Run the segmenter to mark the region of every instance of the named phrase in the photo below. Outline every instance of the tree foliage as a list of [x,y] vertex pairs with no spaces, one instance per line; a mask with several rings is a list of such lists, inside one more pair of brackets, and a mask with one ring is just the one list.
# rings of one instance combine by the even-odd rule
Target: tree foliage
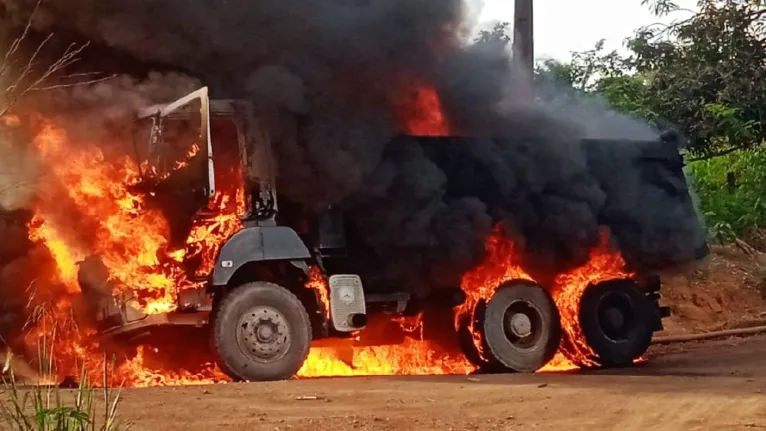
[[536,76],[538,97],[547,102],[576,102],[590,96],[605,99],[612,108],[618,111],[651,121],[658,120],[658,115],[654,110],[648,85],[648,74],[632,72],[627,58],[621,57],[617,51],[605,51],[604,40],[599,40],[591,50],[573,53],[570,61],[565,63],[546,59],[537,65]]
[[614,108],[649,120],[672,125],[683,131],[688,140],[687,150],[696,158],[707,158],[759,145],[766,139],[766,125],[763,121],[766,104],[766,6],[763,1],[743,0],[699,0],[699,12],[681,11],[674,2],[667,0],[642,0],[658,16],[672,16],[686,12],[684,18],[675,20],[668,25],[654,24],[639,29],[626,41],[627,55],[621,55],[616,51],[606,52],[603,41],[598,42],[593,49],[573,54],[568,64],[543,63],[539,69],[540,81],[555,76],[582,92],[599,94],[607,99]]
[[745,149],[738,152],[694,162],[690,167],[694,189],[699,199],[699,206],[702,214],[708,222],[708,228],[714,239],[725,241],[746,233],[750,227],[766,227],[766,195],[763,191],[766,184],[764,173],[766,166],[766,152],[762,149]]
[[511,33],[511,24],[507,22],[498,22],[490,29],[481,30],[476,38],[475,37],[474,43],[479,44],[496,43],[498,42],[506,46],[510,44],[512,40]]
[[[631,53],[630,64],[636,72],[651,74],[652,78],[648,83],[649,99],[653,109],[685,132],[689,140],[688,150],[698,156],[708,157],[759,144],[766,138],[766,126],[762,123],[763,109],[766,105],[766,33],[765,29],[766,7],[763,2],[750,0],[700,0],[699,12],[666,26],[653,25],[643,28],[627,43]],[[678,10],[678,6],[666,0],[645,1],[659,14],[669,14]]]

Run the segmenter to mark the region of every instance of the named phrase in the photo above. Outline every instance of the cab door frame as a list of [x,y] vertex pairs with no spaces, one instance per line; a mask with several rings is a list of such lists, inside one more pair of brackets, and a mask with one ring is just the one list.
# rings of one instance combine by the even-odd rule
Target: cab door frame
[[[207,161],[207,185],[205,188],[205,197],[210,198],[216,194],[215,175],[215,170],[213,160],[213,155],[210,120],[210,109],[209,92],[208,87],[203,87],[175,101],[165,105],[157,106],[148,109],[139,114],[139,119],[150,118],[155,119],[153,126],[161,124],[161,120],[172,115],[179,115],[186,116],[187,112],[182,111],[192,102],[199,100],[200,104],[199,114],[200,116],[200,136],[204,142],[200,147],[204,152],[203,156]],[[154,128],[150,137],[150,153],[152,149],[152,144],[155,140]],[[160,131],[161,134],[161,126],[157,126]]]

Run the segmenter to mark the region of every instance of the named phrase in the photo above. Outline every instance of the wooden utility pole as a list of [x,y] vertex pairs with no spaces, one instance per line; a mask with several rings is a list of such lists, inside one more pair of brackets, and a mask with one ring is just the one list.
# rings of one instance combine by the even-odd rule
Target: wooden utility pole
[[515,0],[513,49],[516,66],[522,71],[522,81],[520,84],[520,96],[526,101],[534,101],[534,46],[533,33],[534,29],[533,22],[533,0]]

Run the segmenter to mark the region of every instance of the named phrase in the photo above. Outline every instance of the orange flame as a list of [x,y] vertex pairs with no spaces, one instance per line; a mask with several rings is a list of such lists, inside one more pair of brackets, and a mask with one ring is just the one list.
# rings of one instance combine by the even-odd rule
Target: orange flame
[[326,319],[330,320],[330,310],[329,287],[324,275],[319,267],[314,266],[310,268],[309,279],[306,283],[306,287],[315,291],[318,297],[322,311]]
[[[349,340],[330,340],[321,347],[312,347],[308,358],[298,374],[299,377],[371,375],[466,374],[473,372],[476,367],[468,362],[460,352],[445,352],[435,343],[424,338],[422,316],[393,318],[407,335],[403,343],[389,346],[357,346],[364,333]],[[562,326],[565,334],[573,340],[578,350],[570,351],[559,351],[549,364],[542,368],[541,372],[570,370],[583,366],[594,365],[579,327],[577,312],[581,295],[588,284],[615,278],[622,278],[630,275],[623,271],[624,262],[620,256],[608,248],[608,236],[605,231],[600,246],[592,251],[590,261],[585,265],[556,277],[553,292],[554,299],[561,310]],[[467,295],[467,302],[456,308],[454,317],[456,329],[466,316],[470,316],[479,300],[489,300],[497,287],[507,281],[518,279],[533,280],[519,265],[519,251],[513,242],[504,235],[501,229],[496,228],[486,241],[487,254],[482,264],[464,275],[461,286]],[[311,280],[307,285],[319,291],[323,302],[327,304],[327,285],[316,267],[312,272]],[[474,328],[472,318],[469,323],[476,349],[483,355],[479,328]]]
[[518,252],[514,243],[506,237],[500,228],[496,227],[485,242],[486,256],[482,264],[465,274],[462,279],[461,286],[467,297],[466,302],[457,308],[455,316],[455,326],[457,330],[466,318],[469,322],[469,328],[473,336],[474,345],[479,353],[484,356],[480,332],[480,328],[474,328],[474,321],[471,317],[478,302],[483,299],[489,300],[497,287],[505,282],[516,279],[533,280],[521,267],[518,261]]
[[145,357],[146,346],[139,346],[136,356],[121,365],[115,372],[115,378],[126,381],[132,386],[144,387],[149,386],[194,385],[201,385],[225,382],[230,380],[216,365],[209,363],[203,364],[203,372],[194,373],[184,370],[153,370],[146,364]]
[[242,222],[239,217],[245,210],[244,190],[236,190],[234,196],[220,193],[214,196],[210,206],[214,211],[213,216],[195,218],[192,229],[186,242],[186,250],[184,257],[192,258],[198,256],[202,259],[200,267],[194,272],[197,277],[205,277],[211,272],[215,264],[215,260],[221,245],[225,240],[243,227]]
[[581,366],[593,366],[598,365],[593,359],[594,353],[585,341],[579,322],[578,312],[582,295],[589,284],[593,284],[612,279],[631,278],[634,274],[625,271],[625,262],[622,256],[610,249],[608,230],[601,230],[601,244],[591,251],[589,261],[584,265],[556,277],[552,291],[554,299],[561,315],[564,337],[570,342],[561,348],[560,353],[562,357],[555,358],[547,369],[567,369],[576,368],[575,363]]
[[[604,230],[601,236],[601,244],[591,252],[589,263],[555,277],[552,292],[552,296],[560,312],[564,339],[555,357],[539,371],[561,371],[575,369],[581,366],[593,366],[597,365],[591,358],[595,355],[585,341],[579,323],[578,312],[582,295],[588,285],[612,279],[631,277],[633,275],[624,270],[625,262],[621,255],[610,249],[608,231]],[[456,330],[467,318],[476,348],[483,357],[483,347],[479,328],[474,328],[474,320],[469,318],[480,299],[489,300],[496,288],[505,282],[516,279],[524,279],[534,281],[518,264],[519,256],[513,242],[504,235],[500,229],[496,228],[486,241],[487,256],[481,265],[465,274],[461,285],[468,298],[466,302],[457,309],[455,322]]]
[[[110,276],[122,286],[141,293],[152,302],[143,303],[146,312],[154,313],[174,308],[174,293],[177,286],[177,274],[162,264],[159,258],[167,242],[167,224],[160,213],[145,208],[141,197],[130,193],[126,186],[138,175],[134,165],[127,157],[119,168],[107,162],[97,146],[91,145],[77,151],[69,146],[67,131],[46,120],[33,143],[41,161],[47,165],[48,177],[42,187],[43,193],[30,226],[30,237],[48,248],[56,261],[59,279],[73,293],[79,293],[77,278],[77,263],[91,255],[99,255],[110,272]],[[62,206],[67,206],[71,214],[62,213]],[[80,231],[87,226],[88,233]]]
[[[390,346],[369,346],[359,347],[342,340],[333,340],[333,346],[327,347],[312,347],[308,358],[298,373],[298,377],[341,376],[400,375],[427,375],[468,374],[476,369],[458,352],[444,352],[430,341],[413,338],[405,338],[403,343]],[[340,350],[345,348],[350,350],[350,361],[345,361],[340,358],[343,354]]]
[[[437,344],[424,338],[422,315],[413,316],[401,316],[393,318],[405,335],[404,341],[400,344],[370,346],[359,344],[367,333],[386,331],[391,329],[385,326],[385,321],[375,320],[360,334],[353,334],[351,339],[337,339],[323,340],[320,346],[313,346],[306,361],[297,374],[298,377],[343,376],[388,375],[457,374],[468,374],[475,369],[459,352],[449,352],[439,348]],[[312,266],[306,286],[316,291],[325,315],[329,320],[329,287],[321,269]]]
[[415,89],[412,94],[412,102],[407,104],[407,108],[404,113],[406,128],[406,132],[411,135],[424,136],[448,136],[450,133],[449,123],[442,110],[442,104],[438,94],[435,88],[428,86],[423,86]]
[[[72,145],[66,130],[51,120],[44,119],[33,142],[39,161],[46,166],[48,174],[42,182],[34,216],[29,224],[30,239],[46,247],[55,262],[55,278],[50,281],[65,286],[66,296],[58,300],[50,312],[53,322],[72,320],[73,308],[81,292],[78,281],[78,263],[89,256],[98,255],[108,271],[111,294],[127,294],[147,315],[172,311],[177,307],[176,295],[179,290],[199,285],[187,279],[180,263],[195,253],[201,254],[201,272],[210,270],[219,244],[240,227],[239,214],[243,214],[244,194],[240,188],[223,187],[211,200],[206,217],[199,217],[187,242],[187,250],[172,250],[168,248],[169,227],[161,212],[146,207],[142,196],[129,190],[140,181],[138,165],[128,157],[108,161],[97,144],[81,143]],[[221,379],[223,374],[214,367],[203,365],[201,374],[182,371],[167,372],[148,368],[144,362],[144,352],[140,348],[136,355],[120,365],[115,373],[115,379],[124,379],[128,385],[186,384],[193,381],[208,382]],[[86,362],[98,370],[102,362],[99,344],[89,338],[96,332],[87,328],[57,330],[55,343],[61,372],[78,376],[77,364]],[[186,154],[186,159],[175,162],[174,169],[182,169],[200,151],[199,146],[195,145]],[[27,337],[28,345],[36,344],[35,336],[52,332],[51,326],[38,325],[38,329]]]
[[21,119],[18,115],[12,114],[7,114],[0,116],[0,123],[6,127],[11,128],[19,127],[21,124]]

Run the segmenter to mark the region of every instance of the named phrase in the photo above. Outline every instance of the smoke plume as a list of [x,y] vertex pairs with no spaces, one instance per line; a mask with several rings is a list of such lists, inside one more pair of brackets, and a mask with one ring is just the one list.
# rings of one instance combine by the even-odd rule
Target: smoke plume
[[[372,265],[380,283],[407,288],[424,295],[436,287],[456,285],[461,274],[482,260],[484,239],[495,223],[503,223],[507,232],[525,249],[526,266],[535,273],[552,274],[583,263],[599,237],[599,225],[609,224],[615,241],[633,267],[651,269],[692,260],[706,237],[685,191],[686,184],[676,174],[677,150],[673,142],[660,143],[648,154],[642,148],[618,140],[657,139],[657,133],[646,125],[597,106],[522,105],[513,100],[522,72],[511,60],[507,46],[500,42],[465,43],[469,24],[463,0],[309,0],[198,2],[179,0],[48,0],[34,25],[41,31],[53,30],[96,42],[102,52],[120,52],[134,59],[139,76],[48,95],[38,104],[52,111],[65,112],[72,128],[92,143],[100,133],[123,133],[119,125],[132,109],[179,96],[202,81],[216,98],[247,98],[270,113],[268,120],[278,162],[279,189],[286,200],[317,210],[333,205],[342,209],[363,250],[358,266]],[[437,91],[452,134],[476,139],[392,139],[403,132],[416,90],[427,86]],[[2,0],[8,22],[14,22],[34,1]],[[143,82],[147,65],[159,65],[178,74],[153,75]],[[611,143],[588,146],[586,138],[611,139]]]

